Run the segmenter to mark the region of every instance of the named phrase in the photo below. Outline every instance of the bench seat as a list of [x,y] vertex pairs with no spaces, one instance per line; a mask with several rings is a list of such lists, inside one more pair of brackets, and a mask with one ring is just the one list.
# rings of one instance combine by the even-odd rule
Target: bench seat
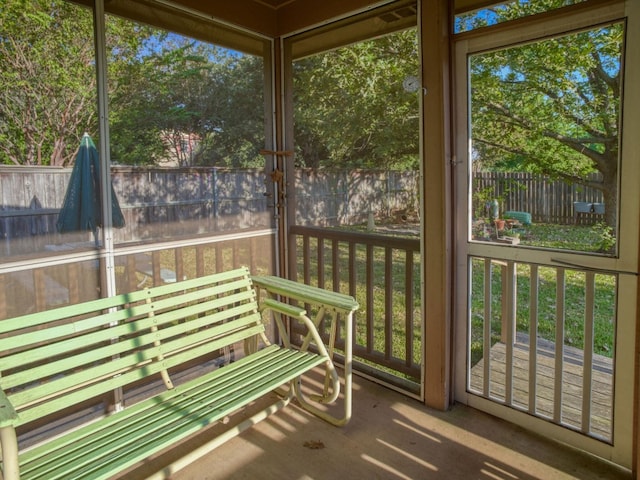
[[[0,441],[4,480],[108,479],[231,414],[270,392],[276,393],[275,401],[262,410],[171,465],[170,472],[179,469],[229,438],[288,404],[295,397],[305,409],[312,404],[303,398],[300,388],[301,375],[317,367],[325,368],[333,396],[318,396],[316,402],[332,403],[341,387],[332,359],[314,323],[308,318],[304,309],[268,297],[261,306],[248,270],[242,268],[229,271],[0,321]],[[51,423],[87,407],[104,409],[104,414],[75,429],[61,429],[30,448],[19,448],[16,433]],[[303,323],[310,338],[301,348],[293,348],[282,316]],[[272,345],[266,334],[264,313],[270,311],[275,315],[281,343]],[[232,352],[241,352],[240,358],[211,370],[207,365],[217,365]],[[126,396],[141,389],[147,394],[141,399]],[[189,380],[177,380],[184,371],[190,371]],[[323,410],[314,406],[310,411],[321,416]]]
[[116,471],[124,469],[181,440],[226,416],[323,362],[321,357],[303,352],[286,349],[273,345],[253,355],[246,357],[135,405],[20,455],[21,479],[45,480],[92,479],[107,479]]

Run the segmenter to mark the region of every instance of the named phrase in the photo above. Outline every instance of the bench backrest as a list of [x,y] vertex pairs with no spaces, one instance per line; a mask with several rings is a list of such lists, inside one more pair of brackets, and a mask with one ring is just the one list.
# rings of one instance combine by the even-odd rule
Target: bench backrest
[[172,388],[168,370],[260,333],[264,331],[248,269],[242,268],[236,270],[151,288],[126,294],[0,321],[0,385],[16,407],[21,425],[85,401],[108,394],[116,389],[149,377],[162,378],[167,387]]

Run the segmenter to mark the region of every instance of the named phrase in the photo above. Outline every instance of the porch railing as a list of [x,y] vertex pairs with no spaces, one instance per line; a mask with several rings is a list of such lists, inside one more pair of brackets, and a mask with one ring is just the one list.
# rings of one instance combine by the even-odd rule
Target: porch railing
[[390,381],[397,380],[405,387],[419,385],[421,375],[420,274],[420,242],[418,237],[398,236],[313,227],[294,226],[290,228],[294,276],[298,281],[354,296],[361,306],[355,315],[353,355],[358,361],[354,368]]
[[489,258],[474,257],[469,261],[472,283],[470,312],[468,390],[472,393],[550,421],[606,442],[613,440],[613,388],[616,275],[556,266],[547,266]]

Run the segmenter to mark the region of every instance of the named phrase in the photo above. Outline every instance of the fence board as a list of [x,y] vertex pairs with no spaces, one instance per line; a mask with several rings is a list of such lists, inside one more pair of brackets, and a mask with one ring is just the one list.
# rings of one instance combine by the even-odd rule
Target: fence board
[[[475,172],[473,176],[473,210],[476,217],[481,215],[484,210],[484,202],[494,198],[499,199],[501,206],[500,211],[521,211],[530,213],[534,222],[562,224],[570,224],[576,222],[576,215],[574,211],[574,202],[603,203],[603,197],[602,192],[595,188],[576,184],[572,184],[559,180],[553,180],[545,176],[519,172],[515,173],[501,172]],[[580,222],[591,224],[602,220],[602,216],[595,214],[580,215]],[[589,181],[601,181],[601,175],[595,173],[586,179]]]

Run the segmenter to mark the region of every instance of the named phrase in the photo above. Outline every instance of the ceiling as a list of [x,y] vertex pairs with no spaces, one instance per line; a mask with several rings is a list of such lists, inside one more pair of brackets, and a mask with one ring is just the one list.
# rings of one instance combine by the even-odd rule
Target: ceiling
[[288,4],[294,2],[298,0],[254,0],[255,3],[263,4],[272,8],[277,9]]
[[380,5],[392,3],[388,0],[237,0],[229,1],[207,0],[173,0],[169,3],[177,4],[205,15],[271,38],[275,38],[321,24],[333,19],[342,18],[350,13],[364,11]]
[[[211,0],[172,0],[172,3],[181,5],[204,14],[273,38],[285,35],[317,25],[326,23],[331,20],[344,17],[352,13],[365,11],[384,4],[394,3],[393,0],[235,0],[231,1]],[[505,0],[439,0],[445,2],[450,1],[454,6],[456,13],[475,9],[500,2]],[[429,2],[423,2],[423,7],[428,8]],[[417,0],[413,3],[421,3]]]
[[[319,49],[327,49],[367,38],[372,38],[417,25],[418,4],[427,10],[437,2],[455,2],[456,7],[466,9],[497,0],[231,0],[104,0],[105,12],[128,18],[225,47],[251,54],[262,55],[269,46],[267,39],[283,38],[309,31],[315,38],[306,40],[306,33],[297,44],[298,50],[293,54],[301,56],[313,53]],[[336,20],[344,20],[339,28],[316,28],[330,23]],[[70,0],[90,6],[94,0]]]

